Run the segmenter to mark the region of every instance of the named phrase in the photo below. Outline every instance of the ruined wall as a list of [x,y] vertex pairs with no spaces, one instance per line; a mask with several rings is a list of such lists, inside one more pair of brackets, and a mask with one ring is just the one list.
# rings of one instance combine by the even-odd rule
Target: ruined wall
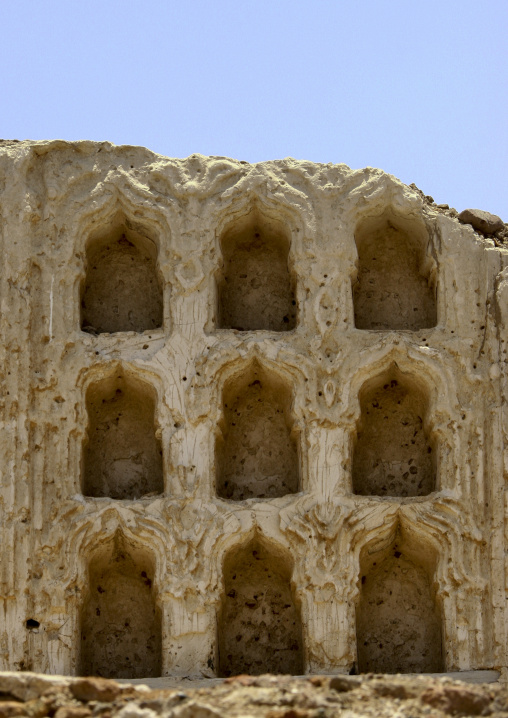
[[380,170],[284,160],[252,165],[218,157],[171,160],[138,148],[81,142],[6,143],[0,145],[0,398],[0,668],[70,674],[93,671],[109,675],[227,675],[240,670],[302,672],[365,670],[456,670],[507,667],[505,434],[507,430],[508,251]]

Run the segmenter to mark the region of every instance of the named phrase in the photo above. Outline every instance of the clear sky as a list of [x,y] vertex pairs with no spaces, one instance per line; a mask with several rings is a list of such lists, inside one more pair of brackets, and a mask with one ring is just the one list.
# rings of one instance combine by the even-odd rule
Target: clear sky
[[351,167],[377,166],[457,209],[476,207],[494,212],[508,222],[508,0],[313,0],[77,0],[4,0],[0,2],[1,45],[0,137],[12,139],[87,139],[145,146],[167,156],[182,157],[195,153],[223,155],[253,162],[286,157],[347,164]]

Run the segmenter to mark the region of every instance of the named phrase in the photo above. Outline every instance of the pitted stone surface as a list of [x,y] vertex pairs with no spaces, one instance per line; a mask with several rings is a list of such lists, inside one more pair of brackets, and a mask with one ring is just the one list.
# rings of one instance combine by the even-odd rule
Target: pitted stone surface
[[[262,595],[253,593],[247,576],[237,595],[245,597],[238,620],[245,625],[226,671],[236,673],[235,656],[255,643],[258,669],[272,650],[291,651],[293,671],[346,672],[358,669],[358,635],[368,635],[360,658],[370,670],[391,670],[380,635],[390,633],[388,646],[425,644],[429,665],[402,656],[396,670],[506,670],[508,664],[506,491],[508,254],[500,239],[483,237],[446,210],[382,171],[288,159],[251,165],[220,157],[165,158],[142,148],[56,141],[5,143],[0,145],[0,355],[1,361],[0,668],[72,675],[89,665],[109,675],[144,675],[145,660],[152,675],[215,677],[227,643],[218,633],[236,556],[259,543],[269,555],[262,568],[277,570]],[[281,604],[301,625],[301,639],[271,645],[268,638]],[[364,627],[369,605],[381,624]],[[83,646],[90,635],[99,653]],[[425,592],[423,614],[416,598]]]

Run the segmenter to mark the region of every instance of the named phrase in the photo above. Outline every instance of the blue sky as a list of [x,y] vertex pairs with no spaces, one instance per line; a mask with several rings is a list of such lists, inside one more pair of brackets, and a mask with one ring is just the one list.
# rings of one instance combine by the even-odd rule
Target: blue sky
[[508,0],[428,0],[424,3],[396,0],[233,1],[89,0],[85,3],[59,0],[4,2],[0,3],[2,81],[0,137],[20,139],[89,139],[144,146],[167,156],[184,157],[193,153],[224,155],[253,162],[290,156],[321,162],[344,162],[355,169],[369,165],[391,172],[407,183],[414,182],[427,194],[458,209],[476,207],[494,212],[508,222],[508,84]]

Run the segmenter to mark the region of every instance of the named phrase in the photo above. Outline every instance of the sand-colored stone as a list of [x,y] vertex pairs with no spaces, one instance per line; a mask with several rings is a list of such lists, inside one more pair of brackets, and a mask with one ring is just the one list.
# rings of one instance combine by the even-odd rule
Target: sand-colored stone
[[276,670],[345,673],[363,666],[371,670],[465,671],[497,668],[506,677],[508,664],[506,447],[507,416],[508,254],[500,239],[484,237],[412,188],[378,170],[286,160],[251,165],[220,157],[171,160],[141,148],[55,141],[0,144],[0,332],[1,338],[0,669],[74,675],[91,670],[111,676],[146,675],[210,677],[244,668],[234,662],[245,646],[260,673],[264,659]]
[[[148,685],[137,681],[135,685],[95,677],[85,678],[49,677],[31,673],[0,673],[0,716],[7,718],[14,716],[69,718],[85,718],[92,715],[125,718],[240,718],[335,718],[340,715],[349,718],[391,718],[395,716],[402,718],[445,718],[449,716],[491,716],[495,718],[506,718],[508,710],[508,692],[506,686],[492,683],[495,672],[482,671],[483,686],[466,683],[468,674],[460,674],[450,677],[383,675],[346,676],[342,675],[293,677],[288,675],[240,675],[223,680],[213,679],[190,681],[183,679],[173,686],[175,679],[163,678],[147,680]],[[28,691],[34,698],[24,697]]]

